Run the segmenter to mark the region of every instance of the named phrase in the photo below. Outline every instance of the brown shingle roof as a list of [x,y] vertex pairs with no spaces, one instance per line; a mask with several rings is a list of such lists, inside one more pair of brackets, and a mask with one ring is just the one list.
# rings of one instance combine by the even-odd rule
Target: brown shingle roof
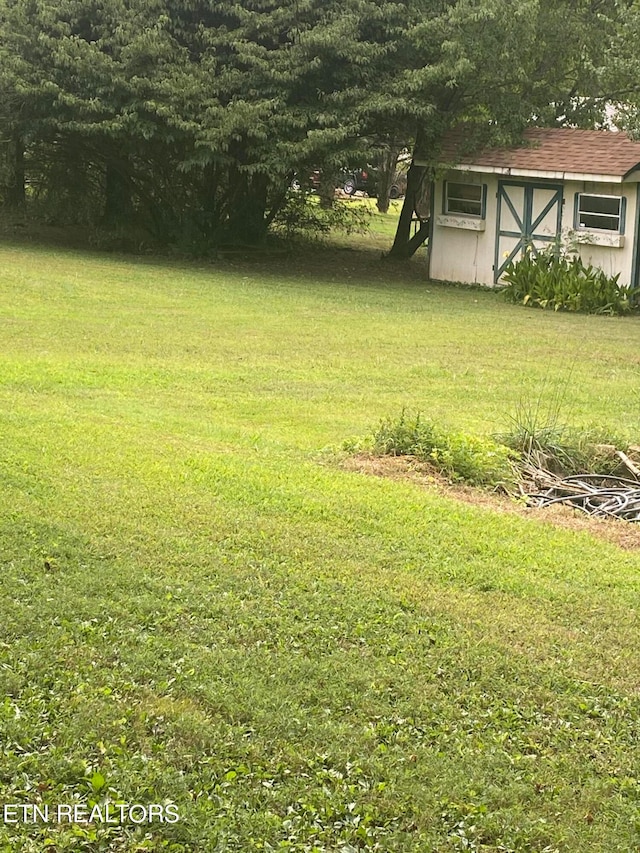
[[489,149],[470,155],[457,155],[462,141],[461,131],[452,132],[445,140],[441,154],[441,162],[450,164],[510,169],[514,171],[548,172],[623,177],[640,164],[640,142],[633,141],[626,133],[601,130],[586,130],[570,128],[530,128],[524,131],[524,138],[529,146],[507,149]]

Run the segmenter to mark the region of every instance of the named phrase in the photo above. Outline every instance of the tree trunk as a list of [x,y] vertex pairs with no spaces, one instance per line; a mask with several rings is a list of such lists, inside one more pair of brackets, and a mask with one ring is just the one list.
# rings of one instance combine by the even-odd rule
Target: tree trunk
[[330,170],[326,169],[321,171],[319,184],[317,190],[320,206],[325,209],[329,209],[334,205],[337,176]]
[[414,220],[414,215],[418,215],[419,202],[424,190],[424,182],[427,178],[427,168],[412,163],[407,174],[407,189],[393,245],[387,257],[392,258],[407,259],[413,256],[417,250],[427,239],[429,232],[429,223],[427,219],[421,219],[421,224],[415,235],[411,236],[411,227]]
[[219,218],[219,210],[220,206],[219,189],[220,175],[216,164],[211,162],[204,165],[202,180],[202,192],[201,203],[203,211],[208,222],[216,222]]
[[105,176],[105,199],[102,222],[105,226],[110,227],[126,224],[132,220],[134,209],[131,182],[126,174],[122,163],[107,162]]
[[[412,163],[408,171],[406,193],[393,245],[387,257],[391,259],[407,259],[413,256],[417,250],[425,241],[429,234],[429,224],[428,219],[423,209],[426,190],[425,182],[431,179],[427,166],[420,166],[416,164],[416,159],[427,160],[428,148],[427,134],[423,128],[418,128]],[[415,235],[411,236],[411,228],[414,216],[419,217],[421,224]]]
[[385,152],[381,159],[379,170],[377,201],[377,208],[379,212],[385,214],[388,212],[390,201],[390,192],[394,182],[399,154],[399,150],[392,148]]
[[271,200],[271,205],[269,211],[265,215],[265,230],[268,231],[275,219],[286,203],[289,192],[289,182],[288,180],[284,191],[279,192],[281,193]]
[[232,188],[229,213],[226,230],[229,239],[235,243],[250,245],[256,245],[262,242],[266,236],[267,226],[266,212],[267,208],[267,176],[259,174],[251,176],[232,166],[230,177]]
[[7,142],[5,150],[6,166],[6,179],[2,188],[1,193],[5,207],[15,210],[23,209],[25,205],[25,178],[24,145],[23,141],[19,134],[14,134],[11,139]]

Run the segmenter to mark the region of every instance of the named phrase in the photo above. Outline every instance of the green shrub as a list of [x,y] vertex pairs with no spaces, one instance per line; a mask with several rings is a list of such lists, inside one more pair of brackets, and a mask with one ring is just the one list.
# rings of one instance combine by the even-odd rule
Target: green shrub
[[320,204],[316,195],[310,191],[300,190],[290,190],[284,204],[275,217],[271,227],[273,233],[289,240],[297,238],[312,240],[320,240],[335,231],[346,234],[367,233],[373,214],[369,209],[337,199],[327,208]]
[[503,277],[507,284],[504,290],[505,297],[511,302],[544,308],[602,314],[624,314],[638,309],[637,297],[640,289],[619,284],[619,275],[609,276],[602,270],[590,265],[586,266],[579,255],[563,254],[555,245],[552,249],[535,254],[529,251],[517,262],[509,264],[506,268]]
[[511,460],[517,456],[512,450],[492,439],[479,437],[443,430],[430,421],[422,419],[420,413],[409,417],[404,409],[399,417],[384,419],[374,433],[373,452],[382,455],[410,455],[430,463],[449,478],[456,481],[464,481],[473,485],[491,486],[513,482],[514,476]]

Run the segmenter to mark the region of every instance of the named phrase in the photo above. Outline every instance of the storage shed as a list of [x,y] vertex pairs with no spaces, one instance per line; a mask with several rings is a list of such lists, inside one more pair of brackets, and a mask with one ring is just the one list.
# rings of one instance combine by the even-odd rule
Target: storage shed
[[620,284],[638,286],[640,273],[640,144],[621,132],[564,128],[530,128],[524,133],[525,145],[512,149],[488,149],[472,156],[459,156],[460,134],[447,138],[442,153],[442,163],[456,164],[434,182],[432,197],[432,223],[429,252],[429,277],[436,280],[458,281],[491,285],[499,282],[507,264],[520,258],[529,245],[535,251],[557,240],[576,242],[583,260],[603,269],[609,275],[620,273]]

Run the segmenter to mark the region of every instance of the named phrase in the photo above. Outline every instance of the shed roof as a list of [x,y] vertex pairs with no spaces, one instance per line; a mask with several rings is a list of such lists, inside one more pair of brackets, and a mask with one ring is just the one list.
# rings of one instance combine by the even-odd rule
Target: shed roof
[[[471,155],[458,155],[463,139],[463,132],[459,129],[449,134],[445,139],[441,154],[441,161],[471,171],[495,172],[519,176],[532,176],[609,181],[619,183],[630,177],[632,172],[640,168],[640,143],[633,140],[624,132],[567,128],[527,128],[523,134],[525,143],[522,147],[486,149]],[[632,176],[632,180],[640,180],[640,174]]]

